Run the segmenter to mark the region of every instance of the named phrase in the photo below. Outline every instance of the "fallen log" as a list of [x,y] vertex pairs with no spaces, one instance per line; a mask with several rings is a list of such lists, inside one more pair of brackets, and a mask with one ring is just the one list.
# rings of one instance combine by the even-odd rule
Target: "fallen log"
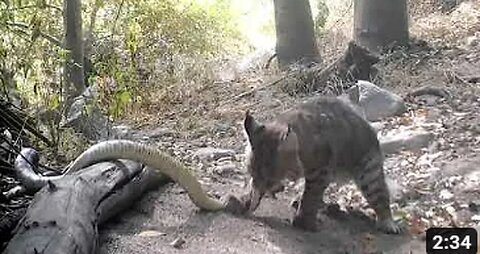
[[171,179],[164,175],[160,174],[153,169],[147,166],[139,174],[120,189],[114,192],[99,204],[97,209],[98,217],[98,222],[100,225],[127,209],[133,204],[147,191],[151,190],[169,182],[171,182]]
[[51,253],[55,254],[82,253],[88,254],[95,253],[99,224],[108,220],[129,206],[147,190],[160,185],[167,179],[148,167],[144,168],[138,163],[126,160],[121,160],[113,162],[104,162],[95,164],[75,173],[56,180],[47,181],[47,185],[37,192],[25,215],[14,230],[14,234],[3,254],[38,253]]
[[2,215],[0,221],[0,250],[2,250],[7,247],[6,246],[8,242],[12,237],[12,234],[15,227],[20,219],[25,215],[27,208],[28,207],[21,207],[23,208],[11,209],[11,211],[5,211]]
[[414,97],[426,95],[431,95],[448,99],[451,99],[452,96],[449,91],[444,88],[431,86],[430,85],[426,85],[419,88],[413,91],[408,93],[405,97],[408,99]]

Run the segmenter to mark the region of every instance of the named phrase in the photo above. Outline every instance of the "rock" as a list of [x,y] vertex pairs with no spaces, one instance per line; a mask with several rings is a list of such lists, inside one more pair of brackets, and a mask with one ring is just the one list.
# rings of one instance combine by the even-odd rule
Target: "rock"
[[138,234],[138,236],[143,237],[155,237],[164,236],[168,235],[166,233],[154,230],[145,230],[147,231],[143,231]]
[[177,238],[169,244],[173,247],[177,249],[183,248],[181,247],[187,242],[181,237],[179,237]]
[[471,218],[471,220],[476,222],[480,222],[480,215],[473,215]]
[[238,72],[241,73],[246,73],[258,70],[263,68],[263,64],[267,62],[270,57],[275,54],[275,49],[272,47],[267,47],[269,48],[264,48],[258,49],[253,52],[242,57],[242,58],[237,65]]
[[367,81],[359,80],[356,85],[359,90],[359,98],[358,105],[363,108],[367,119],[370,121],[375,121],[383,119],[383,118],[403,114],[407,109],[403,99],[399,96],[393,93],[379,87]]
[[444,189],[440,191],[440,193],[439,197],[444,200],[448,200],[453,198],[454,196],[454,194],[448,190],[446,189]]
[[232,157],[235,155],[235,151],[228,149],[223,149],[210,147],[206,147],[204,148],[200,148],[194,153],[194,157],[197,158],[202,161],[214,161],[224,157]]
[[97,93],[96,86],[93,85],[88,87],[83,94],[75,98],[70,108],[66,117],[61,124],[62,127],[71,127],[76,131],[82,133],[87,138],[91,140],[107,139],[111,132],[111,128],[107,118],[102,114],[100,109],[95,105],[95,97]]
[[410,150],[414,151],[428,146],[434,137],[432,133],[425,131],[415,130],[417,131],[406,130],[392,136],[388,136],[380,137],[380,144],[382,149],[385,154],[390,154],[398,152],[402,150]]
[[424,95],[416,97],[417,104],[429,106],[433,106],[437,104],[438,104],[439,100],[440,100],[437,96],[431,95]]
[[214,173],[221,176],[225,177],[227,176],[231,176],[236,173],[236,169],[237,167],[235,164],[231,163],[223,163],[225,164],[215,166],[213,170]]
[[385,123],[383,122],[370,122],[370,124],[376,132],[377,132],[384,128],[385,127]]
[[478,201],[470,201],[469,205],[468,203],[468,209],[469,207],[470,211],[477,213],[480,209],[479,210],[480,206],[480,202]]
[[154,129],[148,132],[147,134],[151,139],[155,139],[163,137],[171,137],[175,136],[175,132],[169,129],[161,127]]
[[474,35],[472,36],[467,37],[465,41],[466,41],[466,45],[469,47],[475,47],[479,45],[480,39],[480,38]]
[[125,125],[119,125],[112,127],[113,136],[114,138],[125,139],[131,138],[133,135],[132,130],[129,126]]

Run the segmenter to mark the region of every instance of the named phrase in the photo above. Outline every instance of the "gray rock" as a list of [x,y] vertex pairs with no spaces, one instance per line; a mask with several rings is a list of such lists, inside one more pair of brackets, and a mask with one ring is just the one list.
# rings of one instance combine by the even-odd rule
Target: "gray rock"
[[383,122],[370,122],[370,124],[376,132],[380,131],[381,130],[385,127],[385,123]]
[[152,139],[155,139],[163,137],[171,137],[175,136],[175,132],[167,128],[162,127],[158,127],[160,128],[157,128],[148,132],[147,135],[148,136]]
[[89,86],[83,94],[75,98],[65,118],[60,125],[63,127],[71,127],[76,131],[82,133],[87,139],[94,140],[106,139],[112,131],[108,120],[102,113],[95,103],[95,95],[97,94],[95,86]]
[[425,131],[418,130],[416,131],[412,131],[406,130],[408,131],[403,131],[395,135],[388,137],[380,137],[380,144],[382,149],[385,154],[389,154],[396,153],[402,150],[410,150],[414,151],[428,146],[434,137],[432,133]]
[[183,245],[187,242],[181,237],[177,237],[175,240],[170,243],[171,246],[177,249],[179,249],[183,247]]
[[369,121],[375,121],[383,119],[383,118],[398,115],[404,113],[407,109],[403,99],[399,96],[393,93],[379,87],[368,81],[359,80],[356,85],[359,90],[359,94],[358,105],[364,110],[366,117]]
[[118,125],[112,127],[113,137],[115,138],[124,139],[128,139],[132,137],[132,134],[133,136],[132,130],[129,126],[125,125]]
[[[342,94],[336,97],[351,107],[355,112],[368,121],[365,109],[359,104],[360,96],[360,91],[359,86],[355,85],[348,89]],[[377,121],[379,122],[370,122],[370,124],[377,133],[380,130],[384,127],[385,123],[383,122]]]
[[469,47],[475,47],[479,45],[480,43],[480,38],[474,35],[472,36],[470,36],[465,39],[466,45]]
[[215,166],[213,170],[214,173],[218,175],[226,177],[227,176],[231,176],[235,174],[236,172],[237,167],[235,164],[231,163],[223,163],[225,164]]
[[214,161],[224,157],[232,157],[235,155],[235,151],[228,149],[223,149],[210,147],[207,147],[203,148],[199,148],[194,154],[194,158],[196,158],[202,161]]

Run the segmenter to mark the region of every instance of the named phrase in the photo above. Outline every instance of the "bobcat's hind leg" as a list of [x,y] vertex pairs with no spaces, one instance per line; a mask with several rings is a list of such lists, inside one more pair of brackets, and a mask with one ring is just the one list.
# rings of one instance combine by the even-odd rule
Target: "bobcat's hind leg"
[[392,214],[390,208],[390,197],[383,170],[383,163],[375,163],[366,166],[356,178],[355,181],[364,196],[369,204],[374,210],[377,216],[377,227],[385,233],[392,234],[397,234],[401,232],[401,228],[393,221]]

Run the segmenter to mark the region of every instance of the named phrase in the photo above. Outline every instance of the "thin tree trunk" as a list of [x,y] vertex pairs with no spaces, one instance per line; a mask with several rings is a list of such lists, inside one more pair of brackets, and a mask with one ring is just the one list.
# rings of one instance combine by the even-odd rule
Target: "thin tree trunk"
[[85,41],[83,46],[84,50],[83,66],[84,80],[84,84],[87,88],[90,85],[89,80],[90,76],[95,74],[95,70],[94,65],[91,60],[92,50],[93,50],[94,30],[96,24],[97,18],[97,14],[99,10],[103,5],[104,1],[100,0],[95,0],[93,8],[89,18],[89,24],[86,32],[85,33]]
[[81,0],[64,0],[64,14],[63,14],[65,34],[65,48],[68,52],[65,64],[64,96],[67,98],[67,105],[71,99],[80,95],[85,91],[83,66],[84,56],[82,27],[81,6]]
[[392,44],[403,45],[407,43],[409,38],[408,31],[408,17],[406,0],[354,0],[354,38],[356,43],[367,48],[373,52],[379,52],[381,48]]
[[274,0],[275,17],[276,37],[277,37],[276,48],[277,58],[280,68],[284,68],[293,63],[308,64],[315,62],[319,62],[320,58],[314,35],[314,25],[312,17],[310,5],[308,0]]

